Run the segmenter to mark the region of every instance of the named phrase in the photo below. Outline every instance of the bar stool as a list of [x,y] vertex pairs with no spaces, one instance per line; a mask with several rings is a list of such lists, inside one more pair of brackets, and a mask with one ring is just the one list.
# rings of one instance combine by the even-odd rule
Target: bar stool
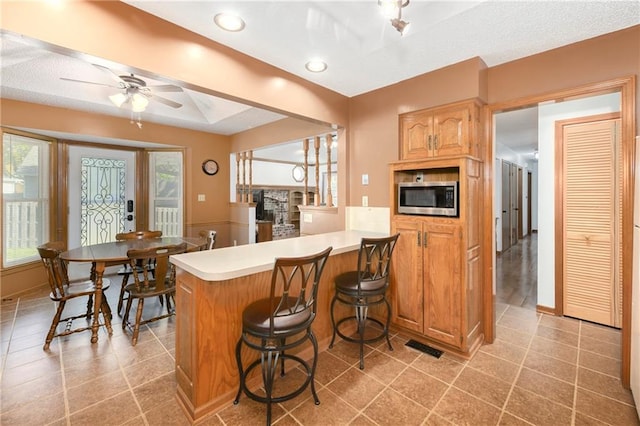
[[[382,238],[362,238],[358,256],[358,269],[340,274],[335,279],[335,293],[331,303],[331,318],[333,329],[332,340],[328,348],[332,348],[337,334],[343,339],[350,342],[358,343],[360,351],[360,369],[364,369],[364,345],[386,338],[389,349],[393,350],[389,338],[389,327],[391,316],[391,307],[386,296],[386,291],[389,285],[390,262],[399,234]],[[336,323],[334,315],[334,309],[336,302],[354,307],[354,315],[343,318]],[[376,318],[368,316],[369,307],[385,303],[387,312],[385,323]],[[355,321],[357,326],[357,337],[348,336],[340,331],[340,325],[351,320]],[[365,338],[365,330],[368,322],[378,324],[383,330],[374,337]]]
[[[270,296],[253,302],[243,310],[242,321],[242,334],[236,345],[236,357],[239,373],[239,389],[233,404],[239,404],[240,395],[243,391],[250,399],[267,404],[267,425],[271,424],[271,404],[286,401],[299,395],[310,385],[315,404],[320,403],[316,393],[314,381],[318,350],[318,344],[311,327],[316,316],[317,294],[322,272],[332,247],[329,247],[321,252],[308,256],[292,258],[276,258],[272,274]],[[298,362],[306,370],[307,377],[303,384],[297,389],[283,396],[274,396],[272,392],[279,359],[281,366],[281,377],[285,374],[284,362],[285,358]],[[261,396],[248,389],[246,383],[247,377],[256,366],[261,366],[265,396]],[[310,364],[297,356],[285,352],[302,344],[307,340],[311,341],[313,348],[313,359]],[[243,369],[241,352],[243,344],[249,348],[260,352],[260,357]],[[287,342],[292,336],[296,339]]]

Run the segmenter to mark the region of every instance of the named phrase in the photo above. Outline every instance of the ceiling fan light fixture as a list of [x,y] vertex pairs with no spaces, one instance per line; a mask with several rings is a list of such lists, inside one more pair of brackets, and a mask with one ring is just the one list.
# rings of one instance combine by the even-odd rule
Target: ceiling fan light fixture
[[214,16],[214,21],[218,27],[224,30],[232,32],[237,32],[242,31],[245,27],[245,23],[242,18],[234,14],[230,13],[222,12],[224,13],[219,13]]
[[134,93],[131,98],[132,110],[132,111],[137,112],[144,112],[149,103],[149,100],[143,95],[139,93]]
[[116,93],[118,94],[110,95],[109,97],[110,101],[116,106],[119,108],[120,107],[127,101],[128,97],[123,93]]

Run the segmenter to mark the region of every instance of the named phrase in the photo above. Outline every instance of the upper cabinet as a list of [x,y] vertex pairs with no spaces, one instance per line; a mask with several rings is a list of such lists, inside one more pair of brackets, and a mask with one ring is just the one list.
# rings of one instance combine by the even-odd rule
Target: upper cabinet
[[469,100],[435,108],[416,111],[399,115],[400,143],[400,160],[417,160],[443,156],[464,155],[478,156],[480,149],[480,130],[479,119],[480,103],[476,100]]

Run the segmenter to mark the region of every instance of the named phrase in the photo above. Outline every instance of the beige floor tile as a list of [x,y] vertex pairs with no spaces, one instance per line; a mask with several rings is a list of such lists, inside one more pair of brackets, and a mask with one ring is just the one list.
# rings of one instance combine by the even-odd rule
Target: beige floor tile
[[450,421],[455,424],[474,425],[493,425],[497,424],[502,409],[489,404],[467,393],[453,387],[445,395],[434,409],[434,413]]
[[133,393],[143,412],[148,411],[155,407],[159,404],[163,404],[165,400],[174,399],[176,387],[175,374],[172,372],[138,386],[133,389]]
[[4,389],[26,383],[44,376],[55,374],[60,374],[61,366],[58,357],[46,357],[12,368],[4,369],[2,373],[2,388]]
[[360,414],[362,415],[359,415],[353,420],[349,423],[349,426],[377,426],[376,423],[364,415]]
[[531,334],[535,333],[538,326],[538,318],[534,316],[527,318],[523,318],[519,316],[514,316],[510,315],[508,310],[497,322],[498,325],[520,331],[521,332],[525,332]]
[[511,383],[514,381],[518,373],[519,365],[514,363],[509,362],[483,352],[477,352],[472,359],[468,362],[467,366],[491,376],[498,378],[506,382]]
[[42,425],[65,417],[64,395],[62,392],[58,392],[32,402],[20,405],[14,409],[10,410],[2,410],[0,417],[0,424],[5,425]]
[[524,358],[526,353],[526,349],[522,347],[511,344],[500,339],[496,339],[492,344],[486,344],[480,347],[479,351],[516,364],[520,364]]
[[573,383],[568,383],[540,373],[528,368],[522,368],[515,384],[519,387],[547,398],[570,408],[573,407],[575,387]]
[[506,305],[506,308],[504,312],[505,315],[520,318],[524,320],[535,320],[539,319],[541,315],[533,310],[530,309],[512,305]]
[[369,403],[384,389],[385,385],[369,375],[364,373],[356,367],[352,367],[327,386],[329,390],[358,410],[362,410]]
[[494,376],[486,374],[473,368],[468,367],[463,370],[456,380],[453,385],[457,388],[466,392],[478,398],[495,406],[499,407],[503,406],[507,398],[511,388],[511,383],[502,380]]
[[587,337],[611,344],[617,345],[621,344],[621,330],[605,326],[591,323],[583,322],[581,329],[581,336]]
[[503,412],[500,420],[498,424],[498,425],[503,426],[523,426],[530,425],[533,423],[528,422],[525,420],[517,417],[509,413]]
[[377,347],[377,350],[393,358],[406,364],[411,364],[416,358],[420,356],[421,352],[414,349],[410,348],[405,345],[409,339],[401,336],[395,336],[390,339],[392,346],[395,350],[390,351],[385,341]]
[[617,377],[614,377],[591,370],[583,368],[578,368],[578,386],[596,393],[607,396],[616,400],[632,405],[634,404],[633,396],[630,390],[623,388],[621,380]]
[[621,348],[619,344],[613,344],[598,340],[597,338],[592,338],[584,336],[581,336],[580,343],[580,349],[583,350],[595,353],[600,355],[619,360],[621,359]]
[[10,411],[30,403],[45,399],[49,396],[62,390],[62,374],[58,372],[38,378],[26,383],[8,388],[4,388],[0,394],[0,406],[3,412]]
[[367,355],[364,360],[364,373],[373,377],[385,383],[389,383],[395,379],[407,366],[407,365],[379,351],[375,350]]
[[570,332],[555,328],[540,325],[536,333],[537,335],[553,341],[571,346],[577,347],[578,343],[579,335],[575,333]]
[[344,425],[348,423],[357,416],[358,411],[333,393],[326,389],[322,389],[318,393],[320,401],[320,405],[315,405],[312,399],[307,399],[304,403],[293,410],[290,413],[297,421],[304,425]]
[[[337,337],[335,342],[333,348],[327,349],[328,352],[337,357],[341,359],[350,365],[359,364],[359,347],[357,344],[349,342],[342,340]],[[370,346],[365,345],[364,349],[364,353],[365,357],[373,350]]]
[[533,336],[534,335],[521,332],[510,328],[497,325],[496,328],[496,338],[508,343],[522,347],[527,348]]
[[530,351],[527,355],[523,364],[527,368],[537,371],[572,384],[575,382],[577,366],[533,351]]
[[72,426],[99,425],[112,425],[124,423],[141,415],[140,411],[131,392],[128,390],[119,394],[70,415],[70,423]]
[[116,394],[130,390],[121,371],[119,369],[115,371],[73,387],[69,387],[67,393],[67,397],[69,404],[69,412],[74,413],[84,409],[91,405],[98,403]]
[[621,363],[618,359],[614,359],[591,352],[585,351],[580,351],[578,365],[583,367],[603,373],[611,376],[618,377],[621,370]]
[[572,413],[570,408],[556,403],[539,395],[516,386],[512,391],[505,409],[507,413],[537,425],[559,426],[560,425],[571,425],[571,421]]
[[453,382],[464,366],[464,364],[443,356],[441,358],[437,358],[423,354],[412,363],[412,367],[413,367],[429,375],[439,379],[449,384]]
[[435,378],[410,367],[391,383],[390,387],[406,397],[429,409],[432,409],[448,389],[449,385]]
[[546,327],[553,328],[576,334],[578,334],[580,330],[580,321],[572,318],[564,317],[560,317],[549,315],[543,315],[539,324]]
[[316,382],[322,385],[325,385],[334,380],[348,369],[350,368],[350,364],[337,357],[329,350],[318,353],[318,359],[315,376]]
[[146,359],[144,361],[124,367],[124,373],[131,387],[136,387],[147,382],[154,380],[166,374],[175,372],[175,360],[167,353],[161,353],[160,355]]
[[577,364],[578,351],[577,347],[561,343],[539,336],[534,336],[529,350],[573,364]]
[[638,414],[635,408],[631,405],[625,404],[605,396],[581,388],[577,388],[576,411],[587,415],[594,418],[613,425],[640,425],[638,418]]
[[407,426],[414,425],[420,425],[427,417],[429,413],[428,409],[407,398],[401,394],[391,389],[387,389],[379,395],[376,398],[364,411],[365,415],[381,426],[390,425],[388,426],[403,425]]
[[[243,395],[237,405],[231,404],[217,413],[226,426],[243,425],[260,425],[265,423],[267,412],[266,404],[252,400]],[[275,422],[286,414],[285,410],[278,404],[272,404],[272,422]]]
[[112,352],[105,355],[80,362],[68,361],[63,357],[66,385],[69,387],[74,387],[82,384],[88,381],[92,381],[99,377],[116,372],[120,373],[120,366],[117,357]]

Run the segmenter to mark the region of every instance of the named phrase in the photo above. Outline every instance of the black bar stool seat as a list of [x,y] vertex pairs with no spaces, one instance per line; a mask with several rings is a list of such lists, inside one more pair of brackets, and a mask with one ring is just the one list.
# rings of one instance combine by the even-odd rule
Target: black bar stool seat
[[[318,344],[311,327],[316,316],[317,294],[322,272],[327,259],[332,248],[330,247],[321,252],[309,256],[293,258],[276,258],[272,276],[270,297],[258,300],[250,304],[243,310],[242,321],[242,334],[236,345],[236,357],[240,381],[234,404],[239,404],[240,395],[244,392],[250,399],[267,404],[267,425],[271,424],[271,403],[279,403],[293,398],[299,395],[310,385],[315,404],[321,403],[316,393],[314,380],[318,354]],[[305,381],[296,389],[284,395],[273,396],[273,388],[279,360],[281,377],[285,375],[284,359],[293,360],[300,364],[306,373]],[[248,388],[246,384],[247,377],[260,365],[265,395],[259,395]],[[287,351],[301,345],[309,340],[313,346],[313,359],[309,362]],[[244,368],[242,362],[242,349],[243,345],[260,353],[260,357]]]
[[[345,341],[359,344],[360,369],[364,369],[364,345],[386,338],[389,349],[393,350],[389,337],[389,328],[391,316],[391,307],[387,298],[386,293],[389,283],[390,264],[393,251],[399,235],[380,238],[362,238],[358,256],[358,269],[339,274],[334,280],[335,288],[335,293],[331,303],[331,318],[333,329],[333,333],[329,348],[332,348],[337,334]],[[354,314],[340,319],[336,322],[334,309],[337,302],[354,308]],[[385,322],[368,314],[369,308],[381,304],[385,304],[387,313]],[[354,321],[357,328],[356,337],[340,330],[341,325]],[[365,330],[374,328],[366,326],[374,322],[380,329],[379,333],[365,337]]]

